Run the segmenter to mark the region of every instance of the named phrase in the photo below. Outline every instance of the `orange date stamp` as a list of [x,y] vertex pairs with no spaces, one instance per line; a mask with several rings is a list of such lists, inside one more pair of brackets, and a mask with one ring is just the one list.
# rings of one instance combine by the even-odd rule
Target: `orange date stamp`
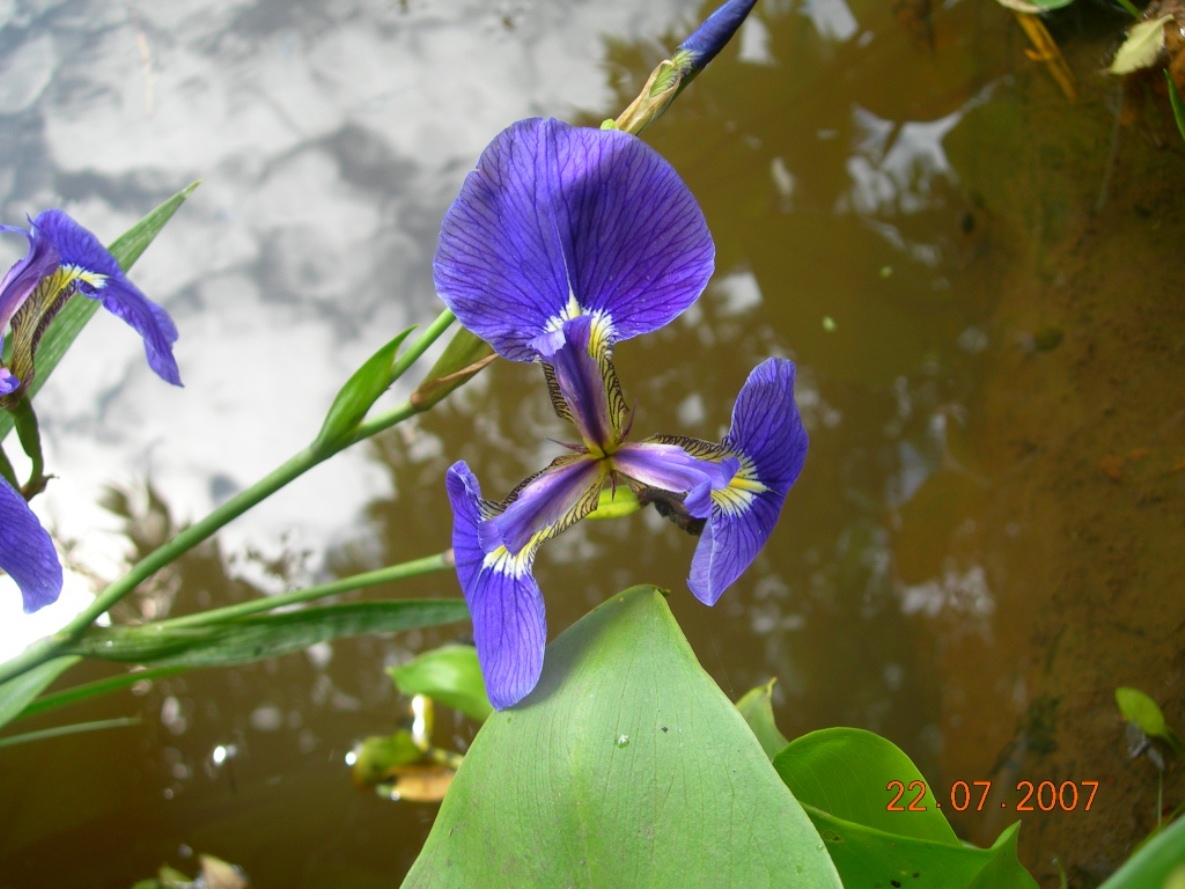
[[[938,799],[923,780],[915,780],[907,783],[897,780],[889,781],[885,789],[893,795],[886,806],[886,811],[915,812],[947,808],[959,812],[971,810],[983,811],[987,805],[993,782],[986,780],[968,782],[960,780],[952,783],[947,800]],[[1100,781],[1065,781],[1058,783],[1048,780],[1037,782],[1023,780],[1016,783],[1015,792],[1021,796],[1011,806],[1016,812],[1051,811],[1089,811],[1094,801]],[[1009,800],[1000,801],[1000,808],[1010,808]],[[932,797],[932,805],[926,804]]]

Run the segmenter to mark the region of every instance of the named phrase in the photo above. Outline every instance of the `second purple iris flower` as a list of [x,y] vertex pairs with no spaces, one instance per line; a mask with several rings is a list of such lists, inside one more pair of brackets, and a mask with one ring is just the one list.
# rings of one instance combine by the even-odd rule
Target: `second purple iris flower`
[[712,605],[751,563],[771,533],[785,498],[804,464],[808,439],[793,397],[794,365],[787,359],[768,359],[752,372],[735,403],[731,429],[720,444],[667,435],[629,442],[630,416],[612,362],[613,343],[663,327],[699,298],[713,271],[714,245],[698,203],[671,166],[638,138],[619,131],[576,128],[555,120],[530,119],[511,125],[488,146],[444,219],[435,265],[436,290],[461,322],[509,360],[542,363],[555,411],[574,426],[582,440],[499,502],[483,499],[477,479],[463,460],[450,467],[446,482],[454,514],[453,542],[459,579],[472,615],[475,640],[491,703],[500,710],[518,702],[536,686],[542,667],[547,634],[543,600],[531,569],[538,546],[592,512],[605,484],[625,484],[680,513],[701,535],[691,566],[689,587],[700,600]]

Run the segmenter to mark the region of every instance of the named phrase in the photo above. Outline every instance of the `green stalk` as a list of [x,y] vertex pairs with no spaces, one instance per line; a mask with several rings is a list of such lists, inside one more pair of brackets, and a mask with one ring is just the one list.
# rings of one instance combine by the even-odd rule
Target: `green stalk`
[[[185,529],[135,565],[122,577],[105,588],[86,608],[55,634],[32,644],[19,655],[0,665],[0,684],[54,657],[61,648],[78,638],[96,619],[156,572],[211,536],[224,526],[317,465],[342,450],[418,413],[422,410],[408,401],[370,420],[361,423],[353,435],[335,447],[319,452],[306,447],[254,484],[218,507],[197,523]],[[392,384],[438,339],[454,320],[453,314],[446,308],[423,332],[393,366],[391,377]]]
[[451,550],[438,554],[341,579],[316,586],[275,595],[262,597],[233,605],[156,622],[153,626],[170,629],[194,625],[205,625],[230,620],[328,596],[385,583],[453,569]]

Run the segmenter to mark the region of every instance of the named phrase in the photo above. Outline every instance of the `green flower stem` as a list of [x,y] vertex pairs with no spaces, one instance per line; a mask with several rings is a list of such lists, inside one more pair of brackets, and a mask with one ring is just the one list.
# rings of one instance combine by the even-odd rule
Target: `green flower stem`
[[[0,665],[0,682],[6,681],[53,658],[61,648],[77,639],[96,619],[156,572],[211,536],[224,526],[314,467],[344,449],[419,413],[422,409],[408,401],[370,420],[361,422],[354,434],[337,446],[319,452],[307,446],[270,473],[217,508],[200,521],[185,529],[132,567],[128,573],[104,589],[91,603],[56,634],[32,644],[19,655]],[[444,332],[455,318],[447,308],[424,331],[394,364],[390,381],[396,381]]]
[[17,480],[15,472],[7,456],[2,447],[0,447],[0,477],[3,477],[14,489],[19,491],[20,485]]
[[438,554],[337,580],[316,586],[252,600],[234,605],[156,622],[154,626],[171,629],[179,627],[210,624],[238,618],[341,593],[385,583],[452,569],[454,565],[450,550]]

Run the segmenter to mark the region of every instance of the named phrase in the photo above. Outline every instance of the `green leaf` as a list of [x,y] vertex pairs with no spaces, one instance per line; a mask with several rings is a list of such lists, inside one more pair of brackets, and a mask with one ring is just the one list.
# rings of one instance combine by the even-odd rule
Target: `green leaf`
[[335,450],[351,436],[375,402],[392,383],[391,376],[398,350],[404,341],[416,328],[412,327],[402,332],[372,355],[349,379],[337,394],[327,414],[320,431],[313,444],[314,451]]
[[48,661],[26,672],[0,684],[0,727],[16,718],[37,696],[63,673],[79,661],[79,657],[60,657]]
[[1178,819],[1134,855],[1098,888],[1101,889],[1172,889],[1179,889],[1185,885],[1185,819]]
[[387,672],[402,693],[408,695],[422,694],[440,703],[458,710],[478,722],[484,722],[493,711],[488,699],[475,648],[467,645],[450,645],[426,652],[406,664],[388,668]]
[[1151,20],[1141,21],[1131,26],[1126,40],[1119,48],[1111,65],[1107,70],[1111,74],[1121,75],[1152,66],[1165,44],[1164,22],[1172,18],[1170,14]]
[[141,682],[150,681],[183,672],[184,668],[178,667],[167,667],[148,670],[134,670],[100,680],[71,687],[38,698],[24,708],[20,713],[18,718],[25,718],[85,700],[124,689]]
[[[85,299],[70,299],[56,316],[39,344],[37,355],[36,374],[27,391],[30,400],[45,383],[79,333],[101,305],[100,301]],[[200,181],[191,184],[162,203],[111,244],[108,249],[124,271],[128,271],[180,206],[199,185]],[[12,430],[12,417],[0,411],[0,441]]]
[[[907,790],[901,794],[901,808],[905,809],[927,783],[921,773],[905,753],[890,741],[866,730],[840,727],[816,731],[795,739],[773,761],[774,767],[801,803],[811,805],[844,820],[894,834],[958,846],[958,838],[940,811],[934,807],[934,798],[928,795],[917,804],[926,811],[890,811],[886,808],[897,793],[896,783],[890,789],[889,782],[900,782]],[[917,790],[907,788],[915,782],[920,782]]]
[[[823,838],[846,886],[889,885],[894,880],[913,889],[980,887],[987,889],[1035,888],[1037,884],[1015,859],[1016,825],[1004,832],[990,851],[962,845],[940,811],[935,808],[936,802],[919,770],[905,754],[891,742],[863,729],[833,728],[813,732],[793,741],[774,760],[773,765],[802,804]],[[897,796],[900,811],[887,808]],[[911,803],[925,810],[908,811]]]
[[402,730],[390,736],[373,736],[365,738],[354,750],[355,758],[352,770],[352,777],[357,785],[363,787],[375,785],[388,778],[393,768],[419,762],[424,759],[424,750],[417,745],[410,731]]
[[1151,697],[1139,690],[1131,687],[1120,687],[1115,690],[1116,702],[1123,718],[1137,726],[1145,735],[1165,741],[1174,751],[1180,753],[1181,743],[1176,734],[1168,725],[1161,709]]
[[92,628],[66,649],[71,653],[118,661],[192,667],[241,664],[296,651],[324,641],[364,634],[405,630],[468,620],[469,613],[461,599],[438,599],[348,603],[218,622],[212,625],[198,625],[170,628],[151,624],[140,627]]
[[894,882],[912,889],[1037,889],[1038,885],[1016,859],[1016,846],[1019,822],[1004,830],[990,850],[915,838],[878,830],[844,820],[807,805],[806,810],[819,831],[846,886],[890,886]]
[[461,327],[447,345],[445,350],[409,399],[418,409],[426,410],[468,381],[496,358],[492,347],[469,330]]
[[641,505],[632,490],[622,484],[615,489],[611,486],[603,488],[599,494],[598,505],[586,518],[595,520],[621,518],[637,512],[641,509]]
[[1183,139],[1185,139],[1185,98],[1183,98],[1174,81],[1170,72],[1166,68],[1164,75],[1167,82],[1167,86],[1170,102],[1178,129]]
[[137,717],[121,717],[117,718],[70,724],[0,738],[0,748],[89,732],[138,725],[142,721]]
[[747,693],[737,702],[736,707],[759,741],[768,758],[773,760],[789,743],[777,728],[772,708],[772,690],[776,680],[772,679],[766,684],[755,688]]
[[403,885],[407,887],[639,886],[718,887],[804,886],[819,889],[841,886],[820,839],[797,801],[781,782],[740,715],[698,663],[658,589],[637,586],[605,602],[563,633],[548,647],[539,686],[517,707],[492,714],[479,732],[447,794],[427,842]]

